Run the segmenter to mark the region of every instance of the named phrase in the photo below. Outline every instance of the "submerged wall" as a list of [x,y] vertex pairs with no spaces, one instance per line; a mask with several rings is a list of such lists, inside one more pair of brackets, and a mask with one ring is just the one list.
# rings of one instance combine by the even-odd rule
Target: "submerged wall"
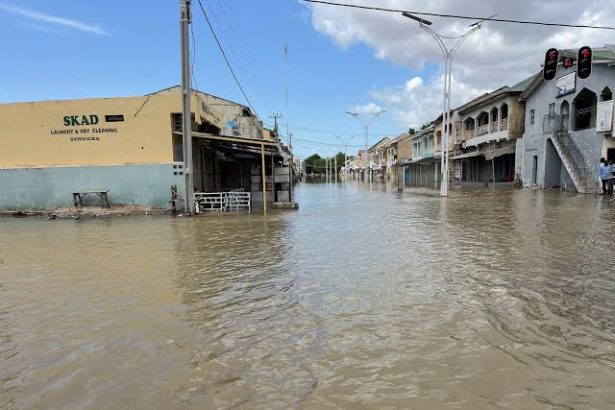
[[[97,166],[54,167],[34,168],[16,168],[0,169],[0,210],[51,210],[61,207],[73,207],[72,192],[95,190],[110,190],[108,197],[112,206],[122,204],[168,208],[171,196],[170,189],[171,185],[177,185],[180,197],[183,197],[184,177],[179,167],[183,163],[167,163],[165,164],[140,164]],[[95,196],[87,201],[89,205],[100,206],[99,198]]]

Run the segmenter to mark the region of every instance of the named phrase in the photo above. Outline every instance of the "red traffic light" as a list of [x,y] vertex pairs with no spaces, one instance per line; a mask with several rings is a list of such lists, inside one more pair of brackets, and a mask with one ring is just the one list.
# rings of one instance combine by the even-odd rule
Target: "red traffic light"
[[571,68],[573,66],[574,60],[571,58],[568,57],[564,59],[562,63],[563,67],[567,69]]
[[592,68],[593,52],[591,48],[587,46],[583,46],[585,47],[580,48],[578,52],[577,69],[577,74],[580,79],[588,78],[591,74]]
[[544,65],[543,72],[543,76],[546,81],[549,81],[555,78],[559,56],[558,49],[552,48],[546,52]]

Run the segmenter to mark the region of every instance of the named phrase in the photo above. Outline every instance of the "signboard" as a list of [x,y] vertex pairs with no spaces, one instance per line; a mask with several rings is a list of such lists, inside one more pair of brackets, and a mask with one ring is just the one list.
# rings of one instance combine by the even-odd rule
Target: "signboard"
[[556,98],[561,97],[574,92],[576,87],[576,73],[572,72],[557,79],[556,84]]
[[614,105],[612,100],[608,101],[599,102],[597,108],[597,132],[611,132],[613,125],[613,113]]
[[[52,136],[69,136],[71,142],[90,141],[100,141],[101,134],[118,134],[118,127],[104,127],[100,126],[100,119],[98,115],[94,114],[81,114],[79,115],[67,115],[63,117],[61,122],[64,128],[57,128],[49,130]],[[120,114],[114,115],[105,115],[105,122],[124,122],[124,116]]]

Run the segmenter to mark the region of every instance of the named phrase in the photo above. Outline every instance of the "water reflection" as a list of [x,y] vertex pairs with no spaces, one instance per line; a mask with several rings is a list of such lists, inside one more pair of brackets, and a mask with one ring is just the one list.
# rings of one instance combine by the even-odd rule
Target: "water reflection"
[[611,227],[615,204],[603,199],[552,192],[516,191],[455,191],[447,201],[428,191],[412,190],[403,194],[379,185],[339,184],[302,185],[297,193],[300,212],[259,215],[213,215],[195,219],[133,218],[97,221],[0,220],[0,364],[0,409],[37,408],[379,408],[611,408],[614,404],[615,303]]

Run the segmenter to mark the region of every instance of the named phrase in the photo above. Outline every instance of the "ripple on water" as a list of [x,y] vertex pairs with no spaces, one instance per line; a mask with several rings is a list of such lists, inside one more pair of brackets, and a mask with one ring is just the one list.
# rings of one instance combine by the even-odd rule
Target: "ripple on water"
[[213,216],[192,219],[132,218],[98,221],[0,220],[0,408],[291,408],[544,408],[614,408],[615,331],[615,279],[608,251],[615,245],[608,223],[615,211],[591,198],[539,192],[456,192],[447,200],[420,193],[395,194],[375,184],[371,189],[350,185],[302,185],[296,194],[302,210],[292,213]]

